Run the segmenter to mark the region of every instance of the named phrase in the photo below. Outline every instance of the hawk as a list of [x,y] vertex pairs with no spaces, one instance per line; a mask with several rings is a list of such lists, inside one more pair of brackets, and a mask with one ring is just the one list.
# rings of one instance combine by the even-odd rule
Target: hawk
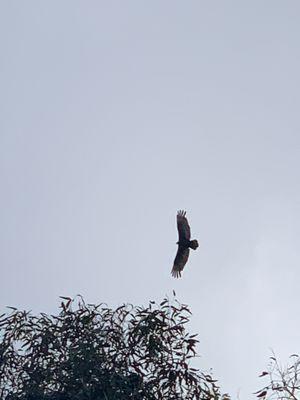
[[191,248],[195,251],[199,245],[197,240],[190,240],[191,235],[190,231],[190,227],[187,220],[186,216],[186,212],[180,209],[177,214],[177,226],[179,238],[178,243],[177,241],[178,248],[173,267],[171,272],[172,276],[176,278],[181,277],[181,273],[188,259],[189,255],[189,249]]

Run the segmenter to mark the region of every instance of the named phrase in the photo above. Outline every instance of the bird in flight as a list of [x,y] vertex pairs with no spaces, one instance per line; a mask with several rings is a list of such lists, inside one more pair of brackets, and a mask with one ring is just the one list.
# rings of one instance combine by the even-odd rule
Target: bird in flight
[[181,277],[181,273],[188,259],[189,255],[189,249],[191,248],[195,251],[199,245],[197,240],[190,240],[191,235],[190,231],[190,227],[187,220],[186,216],[186,212],[180,209],[177,214],[177,226],[179,238],[178,243],[177,241],[178,248],[173,267],[171,272],[172,276],[176,278]]

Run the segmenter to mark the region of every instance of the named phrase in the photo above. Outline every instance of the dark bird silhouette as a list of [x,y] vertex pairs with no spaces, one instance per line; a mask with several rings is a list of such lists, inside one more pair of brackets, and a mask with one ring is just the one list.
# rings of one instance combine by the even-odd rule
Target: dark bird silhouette
[[173,267],[171,272],[172,276],[177,278],[181,277],[181,273],[188,259],[189,255],[189,249],[191,248],[195,251],[199,245],[197,240],[190,240],[191,235],[190,231],[190,227],[187,220],[186,215],[186,211],[180,210],[177,214],[177,226],[179,238],[178,243],[177,241],[178,248]]

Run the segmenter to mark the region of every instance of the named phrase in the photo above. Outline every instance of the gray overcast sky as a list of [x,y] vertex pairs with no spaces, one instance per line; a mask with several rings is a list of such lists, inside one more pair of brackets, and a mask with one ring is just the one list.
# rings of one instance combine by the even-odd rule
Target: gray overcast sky
[[[264,384],[256,376],[266,367],[271,347],[284,359],[299,350],[300,212],[299,162],[300,4],[297,0],[205,1],[28,1],[1,1],[0,10],[0,164],[1,187],[0,208],[0,245],[1,263],[0,304],[54,313],[58,304],[58,296],[82,294],[90,302],[106,302],[113,306],[126,301],[145,305],[151,298],[158,301],[175,290],[179,300],[189,304],[193,312],[190,330],[200,334],[199,352],[203,356],[197,361],[202,369],[211,367],[223,390],[245,399]],[[182,208],[187,210],[193,234],[200,242],[200,249],[193,253],[181,279],[176,281],[170,275],[177,239],[175,213]]]

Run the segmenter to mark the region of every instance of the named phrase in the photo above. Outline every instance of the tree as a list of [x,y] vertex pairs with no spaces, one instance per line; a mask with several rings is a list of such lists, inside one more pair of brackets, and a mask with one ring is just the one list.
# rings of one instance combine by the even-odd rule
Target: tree
[[0,316],[0,395],[2,400],[115,400],[198,399],[205,400],[220,399],[219,390],[211,376],[191,366],[191,362],[196,355],[196,335],[188,334],[186,327],[191,313],[187,306],[175,300],[164,299],[159,305],[151,301],[147,307],[135,307],[131,305],[123,305],[113,310],[104,304],[95,305],[86,303],[81,296],[74,299],[63,297],[58,315],[41,314],[36,316],[30,312],[14,309]]
[[270,363],[267,371],[263,371],[260,375],[260,377],[264,377],[268,379],[268,383],[260,390],[256,393],[258,398],[264,399],[289,400],[298,400],[300,397],[300,357],[296,354],[290,355],[291,362],[287,366],[283,367],[279,362],[274,354],[270,358]]

